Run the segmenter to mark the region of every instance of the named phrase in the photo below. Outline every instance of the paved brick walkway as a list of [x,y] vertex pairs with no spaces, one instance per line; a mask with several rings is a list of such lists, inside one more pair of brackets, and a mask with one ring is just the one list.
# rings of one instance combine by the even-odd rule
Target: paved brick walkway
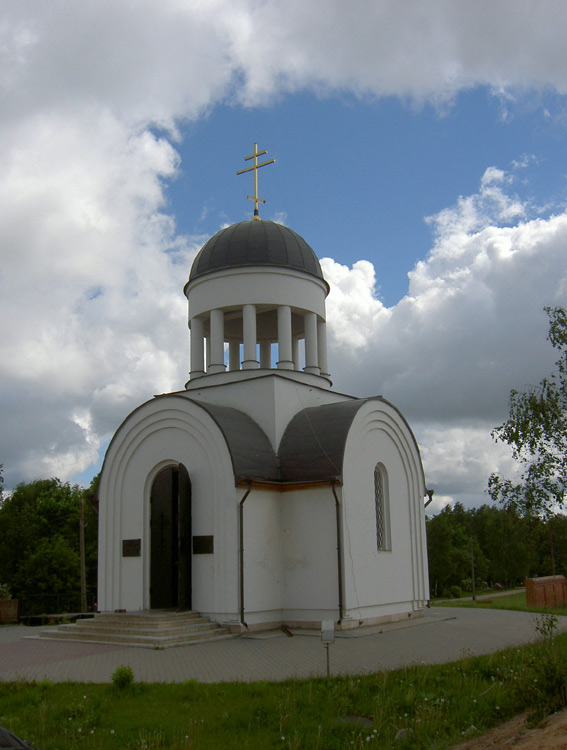
[[[282,633],[250,635],[222,641],[163,650],[153,650],[129,647],[42,640],[28,637],[37,634],[37,629],[20,626],[0,627],[0,681],[26,679],[62,681],[109,682],[116,667],[123,664],[131,666],[138,682],[180,682],[193,678],[202,682],[272,680],[323,675],[326,667],[325,652],[318,633],[308,634],[304,631],[291,638]],[[534,614],[498,610],[484,610],[434,607],[422,618],[397,625],[352,632],[336,639],[330,650],[331,671],[335,674],[344,673],[356,674],[394,668],[415,663],[439,663],[457,659],[464,655],[483,653],[525,643],[535,638]],[[559,618],[559,629],[567,630],[567,618]]]

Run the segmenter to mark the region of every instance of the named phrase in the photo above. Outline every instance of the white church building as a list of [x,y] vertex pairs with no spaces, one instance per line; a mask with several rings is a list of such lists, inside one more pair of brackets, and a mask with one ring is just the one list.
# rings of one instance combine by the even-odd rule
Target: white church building
[[357,398],[333,391],[327,361],[325,300],[329,289],[314,251],[301,236],[283,225],[255,218],[227,227],[208,240],[194,260],[185,290],[189,305],[190,375],[184,390],[155,397],[134,410],[120,426],[108,448],[100,480],[98,607],[104,612],[179,608],[198,611],[234,631],[282,626],[319,628],[322,620],[334,620],[337,630],[416,616],[429,600],[424,512],[425,481],[418,446],[409,425],[396,407],[381,396]]

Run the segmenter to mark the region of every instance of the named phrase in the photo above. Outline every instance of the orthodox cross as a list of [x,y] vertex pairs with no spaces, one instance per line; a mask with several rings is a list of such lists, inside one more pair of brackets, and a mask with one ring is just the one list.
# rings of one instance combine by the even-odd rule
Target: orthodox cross
[[244,157],[245,161],[252,159],[254,159],[254,165],[239,171],[235,174],[239,175],[250,171],[254,171],[254,196],[247,196],[247,198],[254,201],[254,220],[260,220],[258,208],[258,203],[265,203],[265,200],[258,197],[258,170],[259,168],[275,162],[275,159],[271,159],[258,164],[258,157],[267,154],[267,150],[265,150],[258,152],[257,147],[257,143],[254,143],[254,151],[251,155]]

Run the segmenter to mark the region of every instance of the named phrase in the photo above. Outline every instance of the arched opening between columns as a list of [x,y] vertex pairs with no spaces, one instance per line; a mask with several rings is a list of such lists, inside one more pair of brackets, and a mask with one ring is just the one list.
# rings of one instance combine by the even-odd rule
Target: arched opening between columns
[[169,608],[190,609],[192,596],[191,585],[191,484],[188,472],[182,464],[166,467],[159,472],[152,485],[150,500],[150,608],[155,609],[165,609]]
[[229,371],[264,369],[303,370],[308,373],[329,377],[327,359],[326,324],[315,312],[283,305],[275,306],[246,304],[241,308],[220,308],[209,311],[209,317],[196,317],[191,320],[191,365],[190,378],[197,378],[203,375]]

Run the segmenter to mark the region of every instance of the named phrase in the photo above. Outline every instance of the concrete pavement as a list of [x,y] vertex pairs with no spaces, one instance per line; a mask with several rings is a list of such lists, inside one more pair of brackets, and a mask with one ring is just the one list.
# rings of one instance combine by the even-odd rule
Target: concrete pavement
[[[232,639],[163,650],[152,650],[121,646],[35,639],[38,629],[21,626],[0,627],[0,681],[27,680],[75,681],[100,683],[109,682],[116,667],[123,664],[131,667],[138,682],[182,682],[191,678],[203,682],[274,680],[325,675],[326,667],[325,651],[318,632],[298,631],[290,638],[280,631],[240,636]],[[361,674],[418,663],[439,663],[455,660],[464,655],[481,654],[535,640],[535,614],[500,610],[436,607],[426,611],[423,617],[405,622],[337,634],[336,642],[330,646],[331,673]],[[567,630],[567,617],[560,617],[559,630]]]

